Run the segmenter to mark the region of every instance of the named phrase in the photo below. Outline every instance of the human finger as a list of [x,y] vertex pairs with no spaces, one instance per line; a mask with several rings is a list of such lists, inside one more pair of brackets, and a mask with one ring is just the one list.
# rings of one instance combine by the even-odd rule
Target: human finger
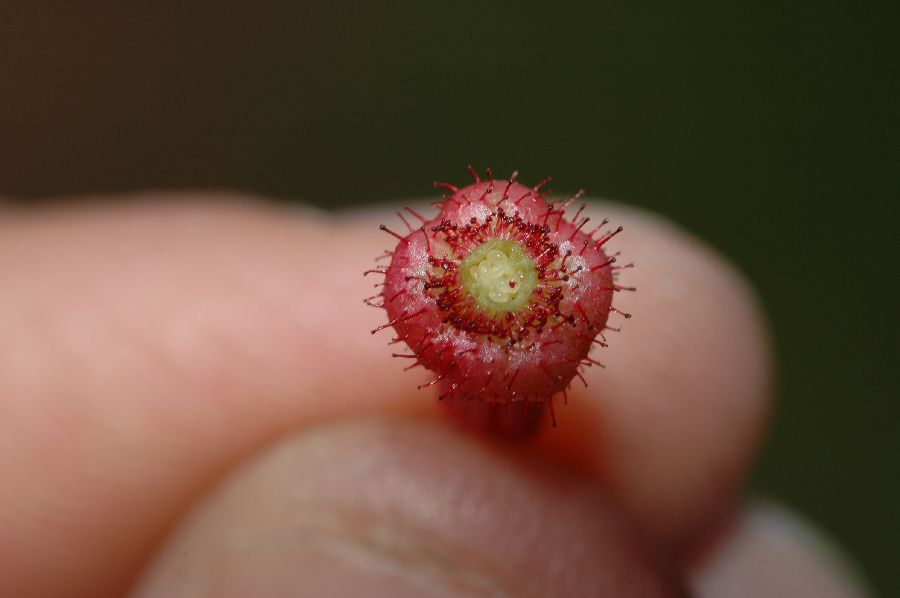
[[750,505],[728,526],[720,539],[693,566],[693,571],[689,574],[691,587],[696,598],[748,598],[762,596],[778,598],[862,598],[869,595],[860,575],[851,567],[848,560],[821,534],[794,514],[772,503],[757,502]]
[[675,583],[648,558],[633,532],[590,479],[464,436],[445,426],[408,419],[373,419],[316,427],[291,437],[239,470],[193,509],[148,568],[134,593],[136,597],[241,596],[251,593],[272,596],[544,596],[634,596],[644,598],[681,595]]
[[[0,396],[4,433],[0,438],[0,469],[7,483],[2,498],[4,572],[14,587],[83,590],[87,595],[122,586],[168,524],[202,488],[240,456],[291,429],[326,419],[367,412],[430,409],[434,402],[414,389],[418,374],[404,374],[381,339],[367,333],[384,319],[359,301],[373,283],[358,275],[385,246],[373,215],[335,218],[314,214],[296,215],[239,201],[222,205],[221,195],[206,198],[150,198],[123,206],[90,206],[66,210],[7,215],[0,222],[0,277],[4,292],[0,299],[4,349]],[[689,483],[654,495],[654,478],[673,453],[686,480],[703,480],[725,468],[730,480],[738,479],[745,461],[733,457],[751,452],[753,443],[731,428],[749,423],[751,431],[766,401],[725,404],[728,425],[721,437],[704,432],[694,461],[685,461],[672,431],[684,422],[654,420],[654,435],[668,442],[647,442],[647,426],[633,393],[616,400],[618,390],[627,390],[629,377],[647,375],[625,359],[616,377],[592,385],[608,388],[598,399],[573,400],[572,416],[550,444],[574,463],[601,473],[611,460],[631,464],[618,475],[604,475],[613,493],[652,530],[683,518],[695,526],[703,514],[692,500],[722,494],[693,493]],[[607,213],[625,223],[633,239],[647,247],[688,241],[676,230],[647,223],[649,217],[608,206]],[[668,349],[682,351],[685,345],[671,342],[697,322],[674,317],[667,328],[646,331],[638,342],[651,347],[663,365]],[[693,306],[721,266],[703,265],[710,255],[687,253],[687,264],[700,272],[680,300]],[[678,401],[685,396],[678,368],[667,379],[664,368],[653,377]],[[729,348],[701,343],[696,350],[714,365]],[[622,427],[598,437],[595,423],[607,419]],[[648,302],[647,310],[678,308],[679,301]],[[604,406],[581,419],[578,409],[602,401]],[[651,271],[658,254],[650,251],[641,267]],[[708,407],[712,392],[690,407]],[[43,574],[48,566],[58,572],[52,577]]]

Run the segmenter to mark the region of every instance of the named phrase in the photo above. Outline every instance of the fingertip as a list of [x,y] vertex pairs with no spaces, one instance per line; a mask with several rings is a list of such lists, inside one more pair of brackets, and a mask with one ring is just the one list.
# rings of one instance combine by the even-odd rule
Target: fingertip
[[771,502],[755,502],[740,515],[726,535],[712,547],[707,558],[697,565],[690,576],[690,585],[698,598],[748,598],[760,596],[802,598],[863,598],[870,595],[860,574],[845,555],[821,532],[791,512]]
[[771,358],[770,343],[759,304],[746,280],[715,250],[658,216],[613,204],[591,204],[590,211],[625,227],[609,250],[621,252],[621,263],[634,262],[636,267],[621,271],[619,284],[637,287],[637,291],[616,293],[613,306],[634,316],[626,322],[612,314],[611,326],[622,327],[621,332],[605,332],[610,347],[595,350],[595,357],[607,367],[586,369],[587,389],[575,382],[566,408],[557,410],[561,426],[544,437],[548,447],[600,475],[627,510],[659,541],[673,547],[685,542],[732,499],[743,480],[760,440],[771,402]]

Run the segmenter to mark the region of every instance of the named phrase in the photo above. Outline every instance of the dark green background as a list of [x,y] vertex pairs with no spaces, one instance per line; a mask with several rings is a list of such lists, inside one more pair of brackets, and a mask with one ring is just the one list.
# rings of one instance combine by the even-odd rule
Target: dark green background
[[334,207],[429,193],[434,178],[464,181],[467,162],[506,174],[516,167],[531,183],[552,173],[557,192],[580,188],[664,213],[722,249],[753,280],[772,319],[780,361],[780,400],[772,431],[755,476],[755,487],[806,514],[824,527],[855,556],[883,595],[898,595],[898,423],[896,366],[897,320],[896,271],[900,84],[897,3],[705,4],[599,2],[573,8],[533,4],[435,3],[291,3],[154,5],[146,10],[82,3],[3,2],[0,14],[0,192],[21,198],[172,187],[229,187]]

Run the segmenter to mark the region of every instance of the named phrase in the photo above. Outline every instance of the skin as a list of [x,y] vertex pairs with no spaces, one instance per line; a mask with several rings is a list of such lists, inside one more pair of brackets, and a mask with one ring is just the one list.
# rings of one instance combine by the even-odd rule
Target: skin
[[587,370],[588,388],[571,392],[568,406],[557,405],[558,429],[543,428],[533,440],[513,445],[458,431],[444,417],[430,394],[415,389],[429,374],[403,371],[383,337],[367,333],[383,321],[383,313],[361,304],[374,282],[359,275],[388,244],[376,227],[390,217],[371,211],[332,216],[273,207],[245,197],[212,195],[152,196],[23,211],[9,207],[0,212],[0,577],[6,592],[19,596],[170,596],[319,595],[426,596],[487,595],[788,596],[862,596],[858,584],[818,535],[781,510],[743,503],[740,490],[762,437],[771,401],[771,349],[758,308],[744,281],[715,252],[655,216],[611,204],[591,204],[591,218],[607,217],[627,230],[611,247],[639,265],[622,277],[639,292],[616,295],[616,305],[636,315],[598,356],[608,367]]

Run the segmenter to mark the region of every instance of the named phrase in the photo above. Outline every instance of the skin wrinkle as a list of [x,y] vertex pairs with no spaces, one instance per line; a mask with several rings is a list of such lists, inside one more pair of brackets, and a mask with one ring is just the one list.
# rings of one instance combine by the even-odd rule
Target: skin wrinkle
[[[462,543],[448,542],[441,536],[428,531],[436,521],[448,521],[456,518],[490,520],[490,515],[482,515],[486,502],[493,499],[480,485],[472,484],[462,472],[442,471],[442,501],[435,501],[429,498],[430,491],[423,490],[421,480],[392,470],[390,459],[383,456],[375,462],[359,457],[348,459],[345,468],[329,468],[315,472],[316,477],[321,476],[322,483],[340,485],[348,476],[360,481],[355,492],[367,496],[369,513],[377,516],[381,530],[391,530],[391,520],[397,523],[395,530],[404,529],[405,533],[397,534],[394,540],[404,540],[396,546],[406,548],[406,559],[414,554],[415,548],[444,563],[455,563],[455,568],[439,567],[450,581],[455,579],[447,574],[451,571],[462,572],[485,585],[507,588],[514,595],[525,595],[525,589],[513,583],[515,577],[495,565],[489,566],[483,558],[452,556],[466,554],[469,549]],[[528,543],[529,520],[515,524],[522,536],[521,542]],[[507,513],[518,513],[523,510],[515,504],[519,497],[514,495],[506,504]],[[362,534],[370,546],[387,548],[379,544],[377,534]],[[427,543],[413,540],[416,535],[429,538],[430,542],[439,541],[444,548],[429,547]],[[378,480],[370,490],[366,488],[368,480]],[[334,457],[322,454],[325,464]],[[429,467],[426,458],[417,467]],[[417,454],[404,457],[416,461]],[[381,474],[376,476],[369,474],[373,469]],[[295,498],[310,500],[303,494]],[[391,492],[379,491],[385,487],[390,488]],[[350,527],[343,530],[349,535]]]
[[[334,540],[348,539],[351,545],[359,549],[367,548],[382,556],[385,564],[395,562],[398,569],[407,573],[417,568],[405,569],[403,565],[424,565],[434,574],[440,574],[459,589],[514,588],[513,578],[494,567],[487,566],[483,559],[461,556],[466,554],[465,546],[455,543],[447,543],[443,537],[419,528],[415,522],[426,522],[449,517],[447,503],[456,503],[455,513],[462,518],[472,517],[487,498],[474,492],[463,476],[453,479],[453,472],[443,476],[446,487],[454,488],[468,487],[468,491],[445,493],[443,501],[429,500],[428,492],[422,490],[419,480],[391,471],[389,463],[369,462],[366,456],[347,460],[346,468],[325,467],[310,473],[324,484],[342,484],[341,478],[351,477],[361,481],[355,492],[369,496],[365,514],[376,518],[368,520],[356,507],[342,507],[338,504],[320,505],[310,495],[317,489],[310,484],[302,485],[293,495],[309,529],[315,529],[317,523],[328,520],[335,525],[319,528]],[[390,487],[393,492],[365,491],[364,482],[372,477],[366,474],[373,469],[385,470],[378,478],[377,488]],[[326,464],[333,460],[333,455],[316,455]],[[399,495],[406,498],[400,507],[395,498]],[[523,595],[524,588],[518,588],[512,595]],[[516,512],[515,505],[509,504],[510,511]],[[461,496],[463,500],[462,506],[456,502]]]
[[460,593],[479,595],[501,591],[510,595],[523,596],[532,594],[509,576],[457,551],[460,547],[442,543],[441,538],[432,536],[425,541],[402,520],[383,518],[371,521],[350,513],[336,513],[323,510],[319,512],[312,510],[308,512],[309,518],[298,525],[294,534],[299,542],[339,554],[351,551],[354,557],[390,570],[399,575],[413,577],[422,586],[436,584]]

